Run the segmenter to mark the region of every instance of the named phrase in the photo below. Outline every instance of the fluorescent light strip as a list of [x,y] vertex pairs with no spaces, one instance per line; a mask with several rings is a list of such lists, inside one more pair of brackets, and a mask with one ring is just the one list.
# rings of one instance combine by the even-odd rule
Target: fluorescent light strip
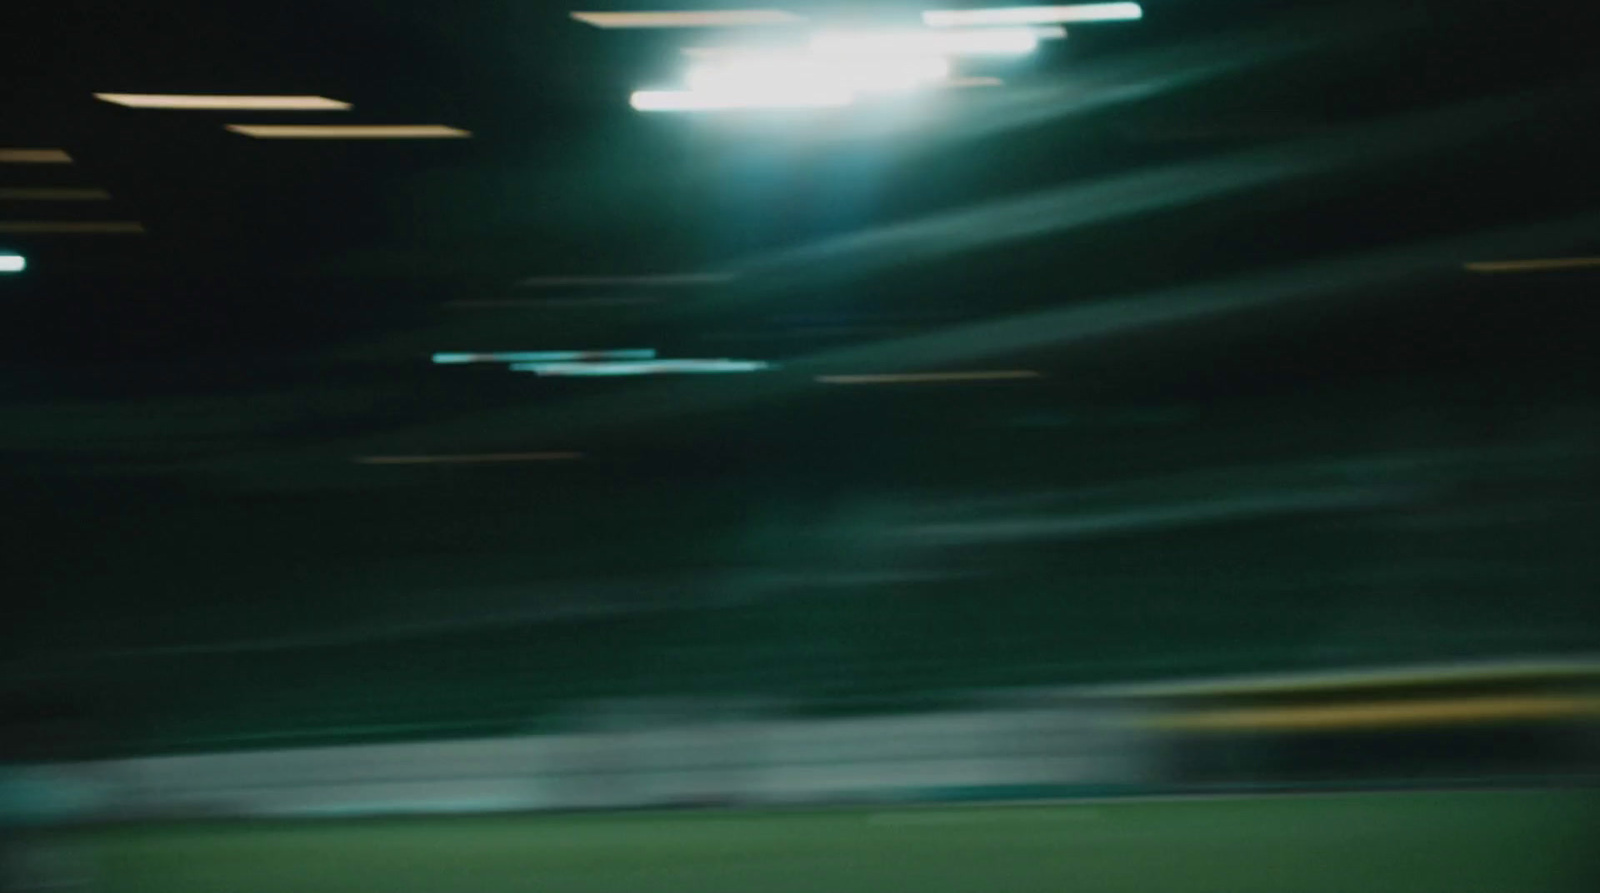
[[517,287],[532,288],[612,287],[616,286],[639,287],[675,287],[725,283],[737,279],[736,273],[696,273],[692,274],[670,274],[627,276],[536,276],[523,279],[516,283]]
[[705,11],[623,12],[570,12],[572,19],[597,27],[609,29],[644,28],[743,27],[757,26],[788,25],[803,21],[803,17],[788,11],[746,9],[740,10]]
[[1530,272],[1577,269],[1600,267],[1600,256],[1586,257],[1556,258],[1466,263],[1465,270],[1478,273],[1497,273]]
[[922,13],[923,22],[930,27],[955,27],[1009,25],[1041,25],[1080,22],[1096,22],[1137,20],[1143,18],[1140,4],[1132,2],[1116,2],[1051,6],[1033,6],[951,10],[930,10]]
[[795,88],[764,95],[756,93],[729,93],[691,90],[653,90],[635,91],[630,98],[630,104],[637,110],[647,112],[683,112],[768,109],[831,108],[851,105],[854,101],[854,94],[836,90]]
[[720,359],[669,359],[631,362],[538,362],[513,364],[510,368],[515,372],[532,372],[541,376],[574,377],[615,377],[666,374],[720,374],[758,372],[771,368],[771,364],[759,361]]
[[997,371],[930,373],[853,374],[849,375],[825,375],[815,377],[819,383],[852,385],[859,384],[938,383],[1032,379],[1043,377],[1038,372],[1026,370],[1003,370]]
[[228,124],[226,130],[261,139],[434,139],[471,137],[469,131],[443,125],[268,125]]
[[8,253],[0,254],[0,273],[12,273],[24,271],[27,265],[26,258],[20,255]]
[[276,110],[325,111],[347,110],[352,107],[350,103],[320,96],[302,95],[241,95],[94,93],[94,97],[106,102],[132,108],[158,109],[213,110],[251,110],[272,111]]
[[483,464],[579,460],[584,457],[584,453],[569,451],[553,452],[498,453],[490,454],[388,456],[370,456],[356,457],[353,461],[359,464],[376,465],[425,465],[448,464]]
[[0,221],[0,233],[27,234],[141,234],[145,232],[144,226],[136,221]]
[[73,160],[68,153],[60,149],[12,148],[0,148],[0,163],[53,163],[70,164]]
[[653,360],[657,355],[655,349],[619,349],[615,350],[507,352],[471,353],[435,353],[432,357],[433,364],[529,363],[574,362],[605,360]]
[[91,201],[108,200],[112,197],[107,190],[95,188],[48,187],[0,187],[0,201]]

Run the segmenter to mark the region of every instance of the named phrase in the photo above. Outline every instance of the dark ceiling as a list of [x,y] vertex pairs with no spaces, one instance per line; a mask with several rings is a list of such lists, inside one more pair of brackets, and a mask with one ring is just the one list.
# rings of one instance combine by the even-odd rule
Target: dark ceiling
[[[507,727],[583,698],[691,691],[776,694],[816,703],[884,702],[911,692],[1257,667],[1589,649],[1597,644],[1594,292],[1600,269],[1478,275],[1464,262],[1600,254],[1595,7],[1476,1],[1366,3],[1149,0],[1142,22],[1079,26],[1001,88],[951,91],[908,106],[755,116],[647,116],[627,107],[628,91],[669,78],[685,34],[600,31],[544,0],[123,4],[85,1],[7,5],[0,57],[0,146],[66,148],[74,165],[0,165],[0,187],[101,186],[111,202],[0,202],[0,220],[140,220],[145,234],[0,235],[31,267],[0,282],[5,581],[15,597],[6,636],[12,687],[79,703],[107,746],[164,747]],[[298,143],[244,138],[223,123],[324,120],[302,114],[132,110],[93,100],[95,92],[317,93],[355,103],[340,123],[440,123],[470,129],[472,140]],[[631,347],[777,363],[764,374],[568,381],[428,362],[431,352]],[[838,385],[817,376],[1026,369],[1039,377],[963,383]],[[785,7],[821,19],[913,20],[916,6],[796,3]],[[363,464],[361,457],[555,453],[582,457],[478,464]],[[727,279],[676,286],[554,286],[547,278],[708,274]]]

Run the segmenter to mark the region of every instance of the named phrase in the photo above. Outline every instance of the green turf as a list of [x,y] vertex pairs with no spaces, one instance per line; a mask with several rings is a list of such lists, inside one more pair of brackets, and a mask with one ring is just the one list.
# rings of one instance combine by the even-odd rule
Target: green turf
[[733,893],[888,891],[1010,893],[1037,891],[1151,891],[1239,893],[1355,893],[1592,892],[1600,888],[1596,795],[1576,792],[1472,792],[1134,802],[1107,804],[753,813],[631,814],[117,828],[91,833],[104,890],[146,893],[319,893],[495,893],[499,891],[591,891]]

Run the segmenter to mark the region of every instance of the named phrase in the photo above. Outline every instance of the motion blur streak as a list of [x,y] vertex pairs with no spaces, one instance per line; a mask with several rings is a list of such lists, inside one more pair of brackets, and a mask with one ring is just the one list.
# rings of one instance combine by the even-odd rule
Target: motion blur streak
[[68,164],[72,163],[72,157],[66,152],[59,149],[13,148],[0,148],[0,163],[37,164],[53,163]]
[[268,125],[228,124],[226,130],[259,139],[445,139],[466,138],[472,135],[469,131],[444,125]]
[[793,13],[779,10],[743,9],[739,10],[704,11],[618,12],[574,12],[570,14],[573,19],[601,28],[678,28],[786,25],[802,21],[803,17]]
[[136,221],[48,221],[0,221],[0,233],[35,234],[141,234],[145,232],[144,226]]
[[492,352],[486,353],[435,353],[431,362],[438,364],[522,363],[569,362],[591,360],[650,360],[656,357],[655,349],[618,349],[614,350]]
[[922,15],[924,23],[932,27],[1046,24],[1077,22],[1098,22],[1139,20],[1143,14],[1140,4],[1132,2],[1114,2],[1052,6],[1033,6],[956,10],[939,10],[925,11]]
[[900,266],[1154,211],[1172,209],[1227,195],[1346,170],[1367,168],[1482,136],[1524,119],[1537,106],[1563,102],[1561,97],[1543,93],[1473,102],[1435,112],[1390,118],[1367,128],[1202,161],[1153,169],[1093,182],[1063,186],[837,236],[751,259],[744,265],[746,272],[767,274],[767,282],[790,281],[827,272]]
[[1272,707],[1186,712],[1150,718],[1147,724],[1160,728],[1201,731],[1350,729],[1437,724],[1475,724],[1522,720],[1559,719],[1600,715],[1600,697],[1573,695],[1537,695],[1416,700],[1289,707]]
[[1063,516],[998,519],[959,523],[926,524],[895,530],[892,534],[924,546],[969,545],[1037,539],[1077,539],[1163,530],[1270,517],[1350,511],[1393,506],[1410,500],[1404,491],[1379,488],[1346,487],[1291,491],[1232,497],[1221,495],[1196,501]]
[[24,271],[27,265],[26,258],[20,255],[7,253],[0,253],[0,272],[11,273]]
[[94,93],[95,99],[132,108],[159,109],[225,110],[277,110],[322,111],[347,110],[352,107],[350,103],[319,96],[301,95],[241,95]]
[[1002,56],[1025,55],[1036,50],[1040,37],[1029,28],[993,28],[982,29],[939,31],[885,32],[822,31],[812,37],[810,48],[813,53],[828,55],[857,56],[932,55],[995,55]]
[[366,456],[353,459],[359,464],[380,465],[484,464],[557,461],[569,461],[584,458],[581,452],[558,451],[545,452],[445,455],[387,456]]
[[1024,370],[1003,370],[995,371],[929,373],[904,373],[837,375],[824,375],[815,377],[818,382],[832,384],[886,384],[909,383],[938,383],[1030,379],[1042,377],[1039,372]]
[[1600,257],[1573,257],[1565,258],[1536,259],[1466,263],[1464,267],[1469,271],[1479,273],[1505,273],[1549,271],[1600,267]]
[[541,376],[593,377],[607,377],[675,374],[720,374],[758,372],[771,368],[769,363],[759,361],[720,359],[677,359],[616,362],[534,362],[513,364],[510,369],[517,372],[532,372]]
[[104,189],[63,187],[0,187],[0,201],[88,201],[107,200],[111,198],[110,193]]

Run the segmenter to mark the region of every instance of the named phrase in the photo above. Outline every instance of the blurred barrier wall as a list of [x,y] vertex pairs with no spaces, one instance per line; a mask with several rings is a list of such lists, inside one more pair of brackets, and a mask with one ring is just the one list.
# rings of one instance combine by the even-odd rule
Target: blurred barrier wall
[[1053,790],[1063,786],[1132,784],[1147,774],[1148,734],[1127,723],[1108,722],[1095,711],[1015,710],[821,720],[740,720],[660,725],[559,735],[144,758],[57,767],[98,787],[95,816],[110,818],[277,816],[602,808],[703,804],[773,804],[980,795],[995,791]]

